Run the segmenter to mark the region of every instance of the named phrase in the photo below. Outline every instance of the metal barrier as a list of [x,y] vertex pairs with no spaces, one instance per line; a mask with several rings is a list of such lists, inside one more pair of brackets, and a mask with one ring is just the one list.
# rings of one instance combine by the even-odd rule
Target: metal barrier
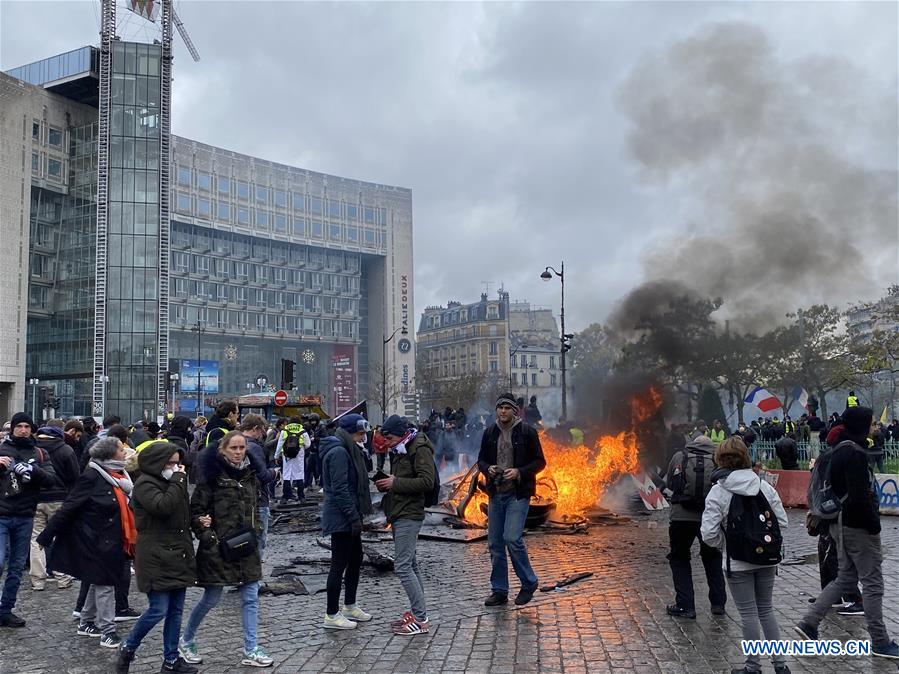
[[[755,441],[750,449],[752,461],[760,461],[770,468],[779,467],[774,441]],[[797,442],[797,449],[800,466],[807,469],[811,459],[817,457],[823,444],[819,442]],[[899,472],[899,441],[890,441],[885,444],[884,451],[884,458],[885,472],[892,473]]]

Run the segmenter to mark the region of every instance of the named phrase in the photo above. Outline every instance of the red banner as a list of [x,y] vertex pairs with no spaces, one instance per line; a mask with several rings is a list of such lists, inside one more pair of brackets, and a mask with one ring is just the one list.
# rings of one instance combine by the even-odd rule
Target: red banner
[[355,348],[351,345],[335,345],[331,359],[332,387],[334,394],[334,405],[336,410],[335,415],[339,415],[353,407],[356,401],[354,357]]

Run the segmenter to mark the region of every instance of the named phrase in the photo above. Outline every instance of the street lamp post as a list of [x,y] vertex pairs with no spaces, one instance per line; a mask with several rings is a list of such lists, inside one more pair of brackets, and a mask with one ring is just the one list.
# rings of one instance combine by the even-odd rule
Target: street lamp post
[[[197,332],[198,338],[197,378],[197,417],[201,416],[203,412],[202,392],[201,373],[201,369],[200,365],[201,361],[201,345],[202,335],[206,330],[202,321],[198,320],[195,325],[191,329],[192,332]],[[563,375],[563,382],[564,380],[564,373]]]
[[37,419],[37,393],[40,382],[39,378],[29,378],[29,385],[33,386],[32,395],[32,419]]
[[176,385],[180,378],[179,374],[173,373],[170,377],[171,382],[172,386],[171,397],[171,411],[174,416],[176,409],[176,403],[175,399],[176,391]]
[[565,331],[565,322],[564,265],[564,260],[561,265],[561,272],[548,265],[540,276],[545,281],[550,281],[554,275],[560,279],[561,285],[561,309],[560,314],[561,330],[562,336],[560,342],[561,368],[562,401],[561,412],[562,419],[567,420],[567,398],[566,375],[566,353],[568,346],[567,342],[568,336]]
[[390,337],[383,338],[382,345],[382,374],[381,397],[382,424],[386,417],[386,407],[387,403],[386,388],[386,380],[387,378],[386,367],[387,344],[392,341],[398,332],[403,331],[403,334],[406,334],[405,328],[399,327],[394,330]]

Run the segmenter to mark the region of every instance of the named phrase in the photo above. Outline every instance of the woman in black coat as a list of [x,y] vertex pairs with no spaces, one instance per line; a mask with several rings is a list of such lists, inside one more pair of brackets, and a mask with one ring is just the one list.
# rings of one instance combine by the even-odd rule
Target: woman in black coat
[[190,531],[190,513],[186,474],[179,451],[174,444],[160,440],[148,446],[139,455],[140,476],[135,484],[132,501],[138,533],[135,564],[138,588],[147,594],[149,605],[122,644],[116,670],[120,674],[127,673],[137,648],[152,628],[165,618],[163,635],[164,659],[162,670],[187,674],[198,671],[179,656],[178,645],[186,588],[195,585],[196,573],[193,543]]
[[127,503],[134,484],[125,469],[124,445],[117,438],[107,437],[94,444],[90,450],[91,460],[58,512],[53,516],[37,539],[37,544],[50,549],[47,565],[91,585],[81,614],[77,634],[99,638],[102,647],[117,648],[121,642],[115,630],[115,584],[120,581],[128,559],[133,557],[137,537],[133,514]]

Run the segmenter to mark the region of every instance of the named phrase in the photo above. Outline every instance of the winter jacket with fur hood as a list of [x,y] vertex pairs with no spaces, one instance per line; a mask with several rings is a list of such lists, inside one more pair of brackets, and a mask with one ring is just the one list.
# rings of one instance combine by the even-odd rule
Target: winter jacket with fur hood
[[[788,525],[788,518],[779,496],[774,488],[751,469],[734,470],[713,485],[706,499],[705,509],[702,514],[701,537],[706,544],[725,552],[725,535],[724,531],[733,494],[755,496],[761,490],[771,507],[783,533]],[[764,566],[752,564],[731,558],[730,567],[731,571],[743,571],[764,568]],[[726,562],[726,554],[722,559]]]

